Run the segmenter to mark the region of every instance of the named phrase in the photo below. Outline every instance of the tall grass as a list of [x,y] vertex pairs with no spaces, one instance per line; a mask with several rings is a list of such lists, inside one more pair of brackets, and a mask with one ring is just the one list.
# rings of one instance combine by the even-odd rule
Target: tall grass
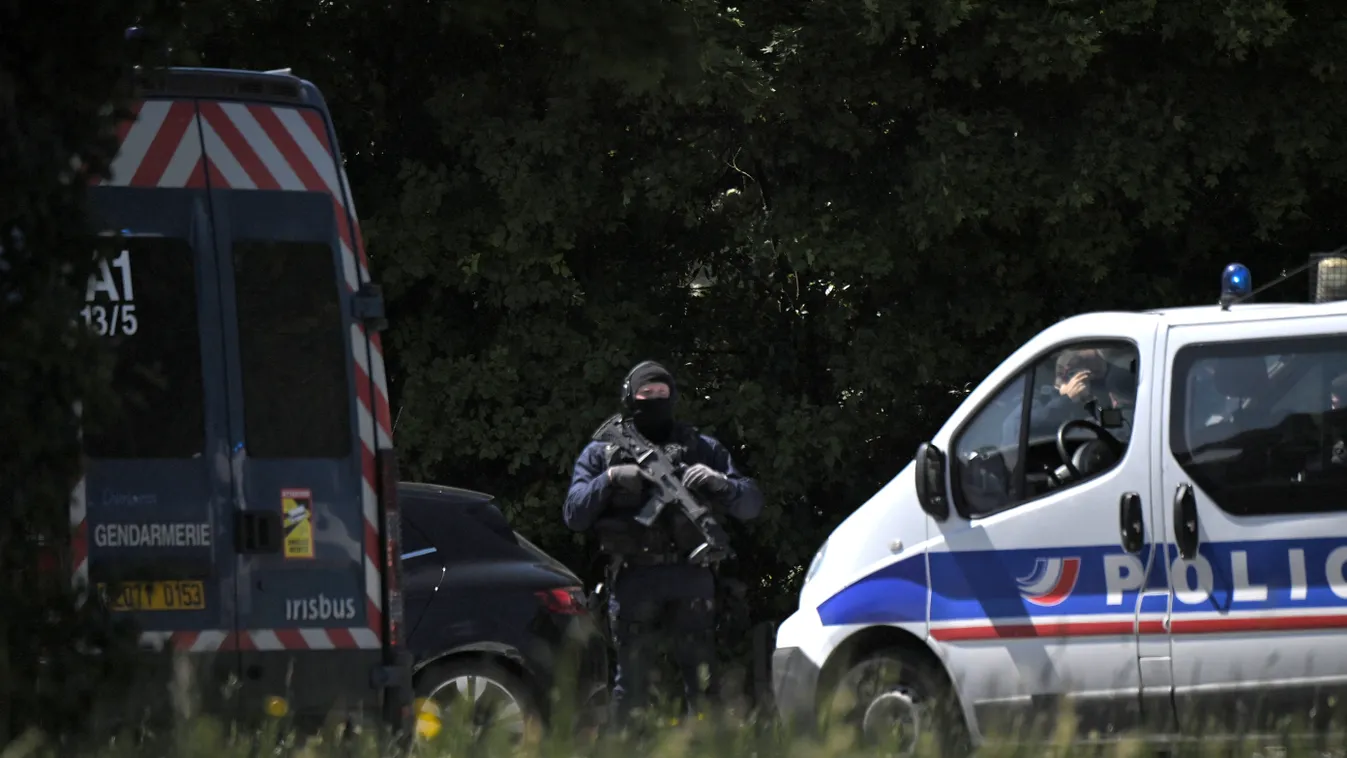
[[[894,755],[892,745],[860,745],[843,730],[807,736],[791,733],[770,721],[724,718],[715,713],[684,721],[670,716],[650,717],[636,733],[599,735],[555,727],[536,739],[512,744],[505,733],[475,730],[451,716],[435,739],[417,739],[410,749],[411,756],[469,758],[642,758],[844,758]],[[31,733],[0,751],[0,758],[127,758],[147,756],[170,758],[384,758],[408,754],[368,733],[343,738],[332,730],[300,739],[279,720],[251,729],[229,727],[210,717],[186,717],[163,730],[121,734],[100,746],[75,751]],[[1037,758],[1041,756],[1088,756],[1092,758],[1137,758],[1162,752],[1171,758],[1337,758],[1346,754],[1347,743],[1339,734],[1299,735],[1288,729],[1280,736],[1231,741],[1189,739],[1162,746],[1147,743],[1137,734],[1105,743],[1083,744],[1073,741],[1071,719],[1066,715],[1047,742],[1022,743],[1012,729],[991,737],[976,754],[990,758]],[[926,741],[917,749],[916,758],[939,758],[939,750]]]
[[[672,703],[660,703],[621,733],[577,728],[584,716],[572,704],[552,698],[552,728],[532,732],[522,741],[512,741],[504,731],[474,727],[462,710],[443,713],[437,736],[416,738],[409,747],[376,732],[343,733],[340,727],[328,727],[315,734],[298,735],[285,718],[268,720],[246,727],[193,713],[181,680],[169,685],[175,693],[174,715],[141,724],[82,748],[61,737],[30,733],[0,749],[0,758],[346,758],[678,758],[858,758],[896,755],[896,744],[861,744],[850,729],[813,730],[807,734],[791,731],[768,715],[735,712],[740,708],[718,706],[690,719],[677,711]],[[1188,737],[1161,744],[1138,732],[1106,740],[1080,739],[1075,716],[1068,708],[1046,724],[1011,724],[987,735],[976,755],[988,758],[1032,758],[1064,756],[1099,758],[1136,758],[1163,753],[1168,758],[1347,758],[1347,734],[1338,722],[1329,727],[1321,714],[1307,713],[1299,724],[1287,719],[1270,734],[1214,738]],[[930,735],[924,736],[914,758],[944,758]]]

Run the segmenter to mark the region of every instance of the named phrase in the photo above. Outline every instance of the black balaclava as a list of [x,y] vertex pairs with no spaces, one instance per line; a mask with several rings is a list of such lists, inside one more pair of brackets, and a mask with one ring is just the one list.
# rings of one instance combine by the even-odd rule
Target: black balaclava
[[[652,442],[659,444],[667,442],[673,427],[673,406],[677,396],[672,375],[661,365],[652,361],[645,361],[633,368],[624,381],[622,393],[622,400],[625,411],[633,420],[638,431]],[[669,398],[636,399],[635,395],[639,388],[653,382],[663,382],[670,388]]]

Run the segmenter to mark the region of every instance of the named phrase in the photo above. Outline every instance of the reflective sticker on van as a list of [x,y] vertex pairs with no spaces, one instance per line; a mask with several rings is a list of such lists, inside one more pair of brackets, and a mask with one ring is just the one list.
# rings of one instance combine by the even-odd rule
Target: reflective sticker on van
[[312,495],[309,489],[283,489],[281,493],[282,512],[285,533],[284,548],[284,558],[289,559],[313,559],[315,554],[315,548],[312,521]]

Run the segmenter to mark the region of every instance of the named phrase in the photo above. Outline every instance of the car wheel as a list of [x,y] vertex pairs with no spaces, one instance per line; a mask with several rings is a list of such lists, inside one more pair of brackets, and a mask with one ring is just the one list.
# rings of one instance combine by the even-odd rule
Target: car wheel
[[910,756],[923,751],[925,745],[936,748],[941,754],[950,758],[967,755],[971,751],[962,714],[942,671],[926,661],[902,650],[886,650],[869,655],[845,670],[825,702],[824,723],[848,729],[861,744],[882,749],[887,755]]
[[542,717],[531,689],[519,676],[498,663],[480,659],[460,659],[432,665],[420,673],[416,679],[417,698],[434,703],[446,728],[465,723],[469,726],[472,741],[477,742],[490,732],[500,732],[511,744],[535,740],[541,735]]

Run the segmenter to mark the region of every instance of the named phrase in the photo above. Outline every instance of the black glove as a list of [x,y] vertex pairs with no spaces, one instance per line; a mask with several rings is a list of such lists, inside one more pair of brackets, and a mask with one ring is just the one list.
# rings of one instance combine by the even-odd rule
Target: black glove
[[712,495],[719,495],[727,493],[730,489],[731,485],[726,475],[704,464],[696,464],[689,467],[685,472],[682,479],[683,485],[689,489],[696,490]]
[[623,464],[610,467],[607,471],[607,476],[609,480],[617,489],[625,494],[638,494],[641,490],[648,477],[638,464]]

